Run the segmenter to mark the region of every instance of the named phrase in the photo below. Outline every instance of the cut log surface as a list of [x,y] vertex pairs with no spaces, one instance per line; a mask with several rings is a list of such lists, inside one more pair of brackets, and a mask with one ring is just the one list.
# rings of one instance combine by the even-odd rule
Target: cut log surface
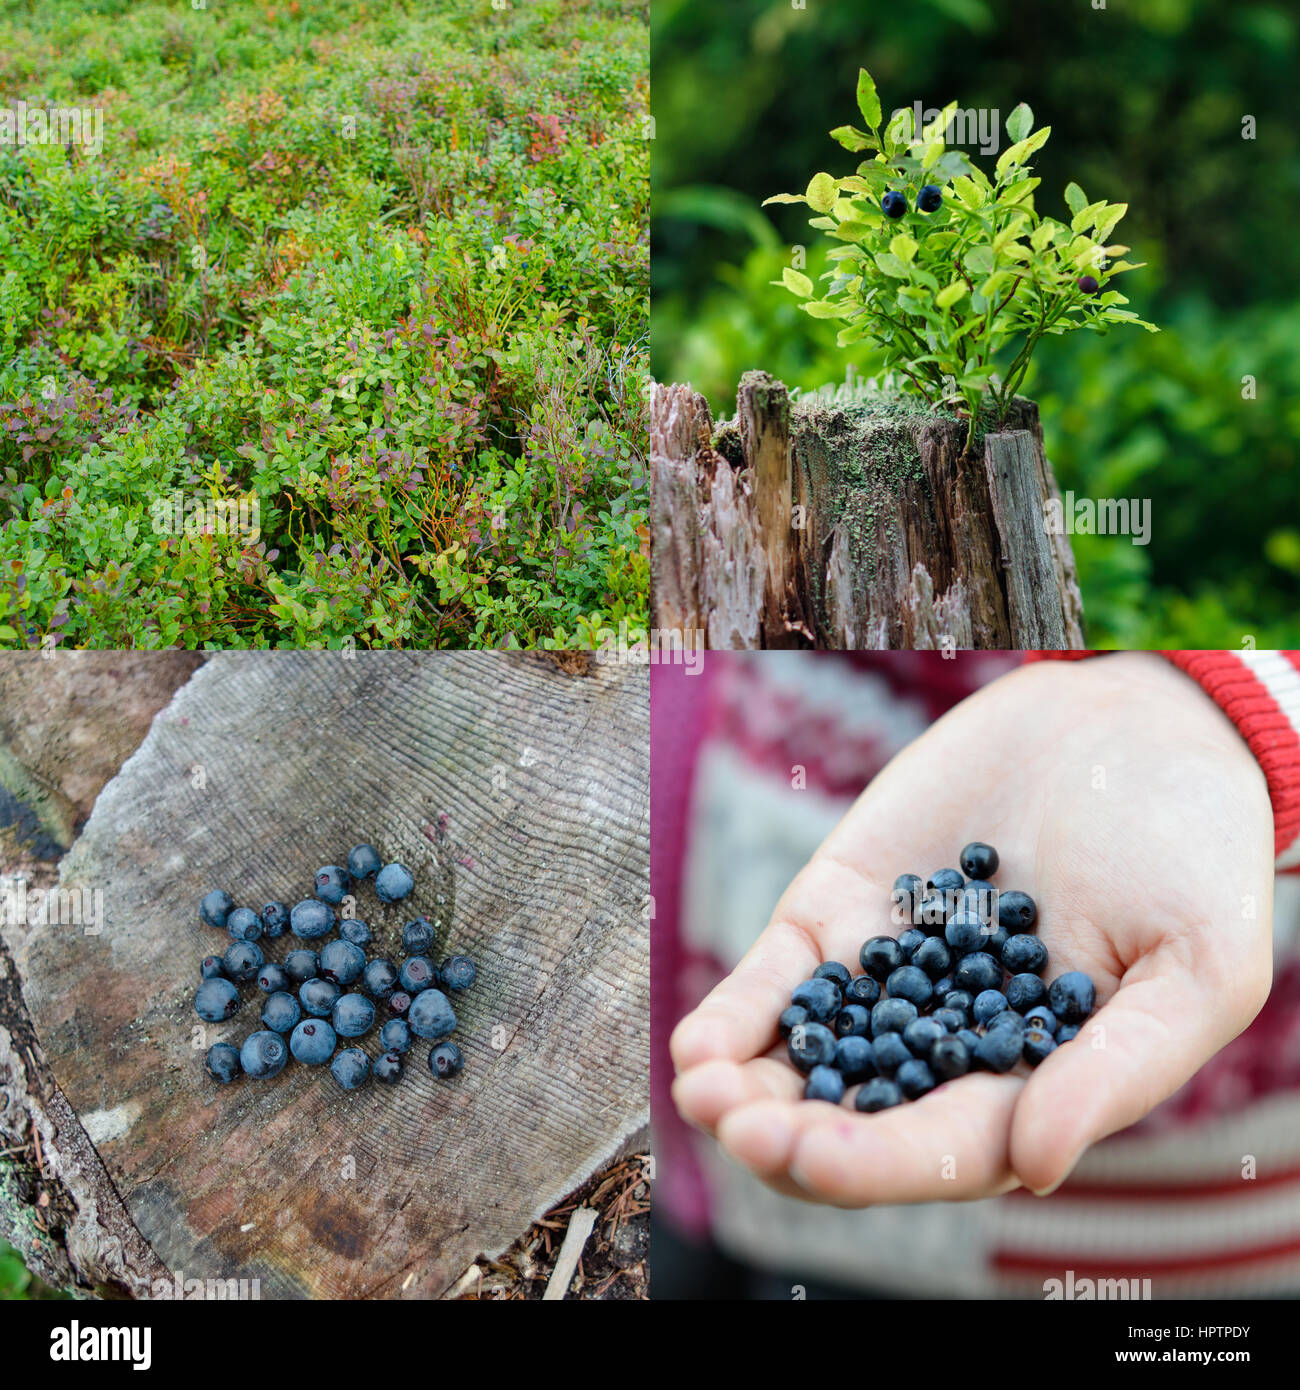
[[[1047,503],[1059,498],[1033,403],[1017,398],[1000,431],[986,434],[973,453],[964,453],[965,424],[953,418],[928,413],[906,400],[847,393],[790,399],[783,386],[762,373],[746,373],[738,393],[737,418],[714,429],[703,399],[683,386],[656,387],[651,403],[652,473],[658,519],[652,570],[652,603],[655,626],[673,628],[682,615],[692,615],[712,646],[811,646],[833,649],[898,648],[1054,648],[1083,646],[1082,609],[1069,539],[1047,525]],[[725,513],[712,505],[721,465],[731,503]],[[690,429],[672,431],[665,423],[689,401]],[[708,536],[683,564],[683,537]],[[728,596],[722,621],[714,597]]]
[[[104,1212],[81,1212],[78,1240],[105,1248],[68,1252],[75,1269],[105,1272],[124,1291],[148,1297],[159,1280],[258,1280],[261,1297],[437,1297],[479,1253],[496,1254],[642,1129],[648,1117],[648,683],[644,669],[597,664],[576,677],[539,658],[493,654],[226,653],[209,659],[158,714],[145,740],[99,795],[83,831],[61,863],[60,889],[103,894],[96,927],[4,921],[6,955],[20,982],[32,1037],[0,1029],[0,1079],[20,1093],[35,1067],[48,1068],[58,1092],[45,1098],[48,1136],[81,1135],[81,1153],[68,1142],[72,1204],[102,1202]],[[229,937],[197,922],[198,897],[218,885],[249,906],[309,897],[315,871],[363,840],[412,869],[417,884],[407,900],[384,908],[368,884],[357,890],[355,914],[372,925],[374,954],[401,961],[401,924],[423,912],[439,927],[434,955],[469,954],[479,966],[476,984],[454,998],[466,1068],[450,1083],[430,1076],[427,1042],[414,1042],[400,1083],[344,1093],[325,1069],[291,1064],[274,1080],[217,1086],[201,1068],[207,1046],[257,1029],[261,992],[244,986],[242,1010],[226,1025],[201,1025],[191,1008],[200,959],[229,945]],[[273,961],[303,943],[288,935],[263,945]],[[377,1028],[357,1044],[377,1055]]]

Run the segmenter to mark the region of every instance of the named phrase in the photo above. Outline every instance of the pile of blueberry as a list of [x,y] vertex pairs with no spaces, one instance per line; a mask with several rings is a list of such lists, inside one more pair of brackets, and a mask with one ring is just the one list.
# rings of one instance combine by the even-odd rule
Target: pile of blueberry
[[994,847],[977,841],[963,848],[960,869],[943,868],[926,880],[908,873],[895,880],[893,898],[897,919],[908,927],[897,937],[882,935],[867,940],[860,950],[861,975],[854,976],[839,962],[826,962],[796,988],[778,1023],[793,1065],[807,1077],[804,1097],[840,1103],[849,1086],[863,1082],[854,1102],[858,1111],[875,1112],[921,1097],[937,1085],[978,1069],[1007,1073],[1022,1060],[1035,1067],[1058,1046],[1075,1037],[1095,1006],[1095,985],[1085,973],[1068,971],[1046,986],[1047,950],[1033,931],[1038,916],[1035,901],[1022,891],[1000,892],[990,882],[1000,862]]
[[[449,1039],[458,1023],[448,994],[469,988],[477,972],[470,958],[453,955],[436,966],[431,959],[435,928],[426,916],[407,922],[402,931],[403,950],[409,953],[399,968],[383,957],[368,958],[365,949],[373,940],[367,924],[354,918],[339,922],[337,937],[319,944],[336,929],[334,908],[351,892],[353,883],[373,878],[376,896],[385,905],[406,899],[415,885],[411,872],[399,863],[383,864],[374,847],[362,844],[350,850],[346,867],[323,866],[315,875],[314,896],[289,909],[281,902],[268,903],[259,911],[236,906],[228,893],[215,889],[200,900],[199,917],[206,926],[227,931],[233,941],[223,954],[205,957],[193,1006],[200,1019],[216,1024],[231,1019],[242,1006],[238,986],[254,982],[262,992],[261,1029],[250,1034],[239,1048],[228,1042],[214,1043],[206,1054],[205,1069],[214,1080],[225,1084],[242,1075],[262,1080],[277,1075],[291,1058],[308,1067],[328,1064],[335,1079],[346,1091],[360,1087],[370,1076],[389,1084],[399,1081],[413,1037],[434,1041],[427,1062],[435,1078],[453,1078],[463,1067],[462,1053]],[[312,946],[289,951],[282,963],[267,961],[259,941],[281,937],[287,931]],[[375,1024],[381,1007],[390,1015],[379,1030],[380,1054],[372,1061],[359,1046],[338,1046],[339,1040],[364,1037]]]

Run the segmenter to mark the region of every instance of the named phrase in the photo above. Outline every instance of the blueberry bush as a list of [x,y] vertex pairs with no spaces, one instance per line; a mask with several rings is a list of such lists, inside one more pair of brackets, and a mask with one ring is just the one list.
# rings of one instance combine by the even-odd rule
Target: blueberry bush
[[648,583],[644,392],[648,330],[647,22],[644,5],[625,0],[544,1],[501,8],[459,0],[426,9],[381,3],[184,8],[123,0],[57,1],[0,16],[0,84],[9,103],[103,111],[103,146],[0,143],[0,645],[125,647],[590,646],[622,620],[644,626]]
[[815,173],[803,194],[776,194],[765,203],[806,203],[814,214],[809,225],[838,243],[827,253],[826,290],[819,298],[812,278],[787,265],[782,280],[812,318],[843,321],[836,340],[841,349],[866,340],[878,346],[885,373],[894,382],[934,404],[960,404],[972,442],[987,396],[994,421],[1001,420],[1028,371],[1034,349],[1043,338],[1082,328],[1101,333],[1124,322],[1159,331],[1132,312],[1111,279],[1140,265],[1121,259],[1131,248],[1108,240],[1128,206],[1090,199],[1073,181],[1064,190],[1068,221],[1038,213],[1031,160],[1051,135],[1051,127],[1033,128],[1033,112],[1022,102],[1006,117],[1008,144],[997,159],[991,179],[964,151],[946,148],[945,133],[959,106],[954,101],[920,131],[911,108],[901,108],[886,124],[874,80],[864,68],[858,74],[857,100],[866,129],[838,126],[830,134],[844,149],[866,156],[848,176]]

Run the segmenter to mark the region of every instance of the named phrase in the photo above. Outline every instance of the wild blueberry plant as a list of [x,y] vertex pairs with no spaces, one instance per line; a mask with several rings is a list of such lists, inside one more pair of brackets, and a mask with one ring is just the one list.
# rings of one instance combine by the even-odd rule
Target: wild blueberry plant
[[885,370],[932,405],[953,405],[968,421],[967,448],[973,444],[986,391],[997,423],[1004,418],[1040,339],[1081,328],[1104,333],[1111,324],[1129,323],[1159,331],[1123,306],[1129,301],[1108,283],[1119,273],[1139,267],[1120,258],[1131,248],[1107,242],[1128,206],[1090,200],[1075,182],[1065,188],[1068,222],[1039,214],[1030,160],[1050,137],[1051,127],[1034,130],[1032,110],[1021,102],[1005,122],[1010,141],[989,177],[961,151],[946,149],[945,132],[958,106],[955,101],[918,133],[912,109],[901,109],[882,129],[882,109],[874,81],[862,68],[857,85],[857,102],[868,131],[842,125],[829,133],[845,149],[865,156],[854,173],[841,178],[818,171],[803,194],[776,194],[767,203],[806,203],[815,215],[808,223],[840,244],[828,253],[835,265],[821,277],[829,282],[820,298],[810,277],[787,266],[782,280],[814,318],[840,320],[839,346],[868,341],[882,350]]

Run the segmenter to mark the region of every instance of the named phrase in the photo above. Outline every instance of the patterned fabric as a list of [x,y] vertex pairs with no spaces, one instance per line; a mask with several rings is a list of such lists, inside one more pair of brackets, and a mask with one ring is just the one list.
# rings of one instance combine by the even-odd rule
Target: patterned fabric
[[[671,1104],[670,1029],[742,955],[785,887],[877,770],[955,703],[1024,658],[1011,654],[857,654],[712,653],[698,677],[667,666],[652,670],[652,888],[655,899],[652,1089],[655,1105],[658,1213],[696,1237],[710,1234],[727,1252],[758,1265],[883,1291],[896,1287],[943,1296],[1042,1295],[1045,1279],[1151,1278],[1154,1296],[1286,1292],[1300,1288],[1300,951],[1293,956],[1300,881],[1279,878],[1275,906],[1279,959],[1273,994],[1256,1022],[1145,1121],[1091,1149],[1063,1188],[1046,1200],[1019,1193],[979,1202],[840,1211],[774,1195],[682,1124]],[[1275,812],[1279,869],[1300,868],[1300,668],[1293,653],[1168,653],[1236,722],[1267,776]]]

